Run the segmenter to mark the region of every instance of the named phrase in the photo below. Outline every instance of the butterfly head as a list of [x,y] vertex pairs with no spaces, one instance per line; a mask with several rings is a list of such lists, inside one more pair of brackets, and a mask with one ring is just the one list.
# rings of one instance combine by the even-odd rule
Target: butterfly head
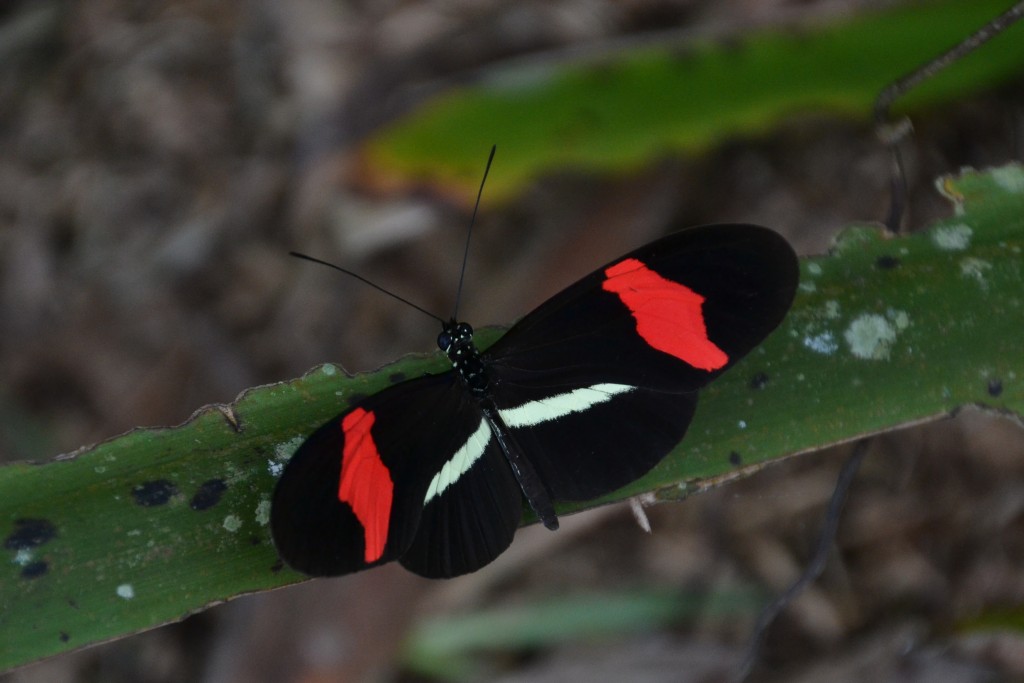
[[471,347],[473,344],[473,329],[468,323],[451,321],[444,324],[442,332],[438,336],[437,341],[438,347],[448,355],[451,356],[466,347]]

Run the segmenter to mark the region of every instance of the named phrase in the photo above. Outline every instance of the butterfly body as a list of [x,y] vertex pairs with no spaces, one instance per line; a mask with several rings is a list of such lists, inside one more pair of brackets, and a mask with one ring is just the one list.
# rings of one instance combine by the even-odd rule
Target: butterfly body
[[510,544],[526,501],[546,526],[557,529],[556,502],[588,500],[620,488],[648,472],[681,440],[696,408],[697,391],[763,340],[788,311],[798,281],[796,259],[789,245],[773,231],[753,226],[725,225],[687,230],[646,245],[587,275],[524,317],[486,351],[476,349],[471,326],[454,320],[444,324],[437,344],[453,364],[450,372],[411,379],[359,402],[313,433],[292,457],[275,489],[270,526],[280,554],[293,567],[310,575],[338,575],[397,560],[412,571],[429,577],[449,577],[476,570],[494,559]]

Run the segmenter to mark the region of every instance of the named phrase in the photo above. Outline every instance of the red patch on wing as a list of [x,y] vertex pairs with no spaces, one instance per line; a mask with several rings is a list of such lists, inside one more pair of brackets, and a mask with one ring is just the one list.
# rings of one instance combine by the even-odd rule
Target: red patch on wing
[[351,507],[365,534],[364,559],[366,563],[376,562],[383,555],[387,540],[393,497],[393,483],[388,469],[383,463],[371,433],[371,429],[375,421],[375,414],[357,407],[344,417],[341,424],[344,435],[344,444],[338,494],[338,499]]
[[652,347],[669,354],[696,368],[709,371],[719,369],[728,363],[728,355],[708,339],[702,309],[704,297],[683,285],[665,278],[650,269],[640,260],[629,258],[606,268],[602,288],[617,295],[628,308],[636,320],[637,333]]

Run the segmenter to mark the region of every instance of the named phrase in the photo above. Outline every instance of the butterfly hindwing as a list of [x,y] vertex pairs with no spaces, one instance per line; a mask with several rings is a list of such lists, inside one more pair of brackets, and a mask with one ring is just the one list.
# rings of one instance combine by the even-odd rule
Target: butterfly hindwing
[[[399,559],[415,548],[406,563],[419,574],[445,576],[472,571],[489,562],[508,546],[521,515],[521,497],[517,484],[493,439],[483,444],[471,461],[458,455],[479,429],[482,417],[452,372],[408,381],[371,396],[322,426],[305,441],[288,464],[275,489],[271,517],[272,534],[280,555],[295,569],[314,576],[345,574]],[[486,538],[476,536],[450,511],[454,509],[481,520],[489,532]],[[425,534],[436,542],[428,548],[417,535]],[[444,491],[438,491],[440,473],[447,472]]]
[[487,423],[480,417],[478,427],[442,466],[429,487],[416,536],[400,560],[403,566],[420,575],[432,578],[456,576],[474,571],[491,562],[510,545],[522,515],[522,492]]

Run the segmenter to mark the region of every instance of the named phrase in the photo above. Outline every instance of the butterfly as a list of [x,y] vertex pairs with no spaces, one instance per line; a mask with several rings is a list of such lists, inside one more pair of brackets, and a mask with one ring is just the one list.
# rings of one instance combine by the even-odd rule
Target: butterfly
[[470,324],[452,319],[443,323],[437,343],[452,364],[450,371],[407,380],[354,403],[309,436],[286,465],[273,493],[270,523],[273,538],[281,558],[294,569],[312,576],[337,576],[397,560],[410,571],[428,577],[455,577],[488,565],[511,544],[526,502],[547,528],[557,529],[556,501],[586,501],[618,489],[648,473],[681,441],[694,414],[700,390],[763,341],[788,313],[798,282],[798,261],[790,245],[779,234],[760,226],[733,224],[691,228],[653,241],[593,271],[528,313],[484,352],[476,349]]

